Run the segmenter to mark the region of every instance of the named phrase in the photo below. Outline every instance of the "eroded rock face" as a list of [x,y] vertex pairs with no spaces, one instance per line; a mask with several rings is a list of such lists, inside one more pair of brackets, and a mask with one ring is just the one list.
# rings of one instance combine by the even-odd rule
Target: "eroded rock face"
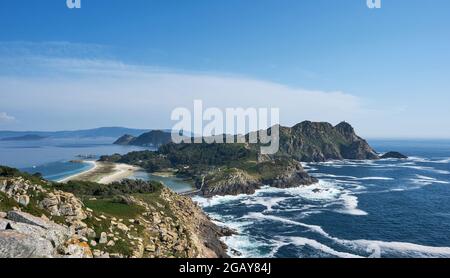
[[14,199],[18,203],[26,207],[30,202],[30,195],[34,192],[40,192],[45,191],[41,186],[33,184],[30,182],[20,177],[18,177],[11,179],[0,179],[0,191],[6,194],[10,198]]
[[276,155],[286,155],[291,156],[300,161],[309,162],[321,162],[329,160],[354,159],[356,160],[375,159],[380,158],[365,140],[358,136],[350,124],[343,122],[335,126],[328,123],[312,122],[306,121],[296,125],[292,128],[286,127],[280,127],[280,152]]
[[73,234],[69,228],[63,226],[47,220],[31,215],[27,213],[15,211],[12,211],[7,213],[7,218],[12,229],[20,232],[26,234],[38,236],[46,239],[50,241],[53,246],[59,246],[65,243]]
[[[316,178],[312,177],[306,173],[302,166],[300,162],[291,160],[288,164],[284,165],[282,171],[278,174],[268,179],[263,180],[262,182],[264,185],[268,185],[273,187],[282,188],[287,188],[296,187],[304,185],[310,185],[319,181]],[[277,163],[277,161],[274,161],[270,163]]]
[[0,230],[0,258],[50,258],[54,256],[54,248],[49,240],[44,239],[33,235],[25,234],[19,232],[14,230]]
[[200,186],[202,189],[202,196],[209,197],[217,195],[230,195],[247,194],[251,194],[255,193],[255,190],[259,188],[261,184],[259,181],[248,174],[244,171],[236,168],[232,168],[225,171],[218,170],[211,173],[204,179],[204,184]]
[[54,216],[62,216],[67,218],[72,221],[83,220],[88,217],[83,209],[83,203],[71,193],[68,193],[60,191],[56,191],[48,194],[47,197],[42,200],[40,204],[41,207],[47,210]]

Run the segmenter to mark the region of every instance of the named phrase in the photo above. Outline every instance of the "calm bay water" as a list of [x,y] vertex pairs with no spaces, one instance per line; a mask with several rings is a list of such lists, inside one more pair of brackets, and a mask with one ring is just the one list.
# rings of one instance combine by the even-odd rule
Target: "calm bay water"
[[116,138],[76,138],[54,139],[48,139],[33,141],[0,141],[0,165],[17,168],[30,173],[40,172],[47,179],[56,181],[75,174],[85,171],[93,165],[86,163],[74,163],[69,161],[80,159],[79,155],[84,156],[91,156],[98,157],[102,155],[108,155],[116,153],[123,154],[133,151],[142,150],[143,148],[131,146],[121,146],[112,144]]

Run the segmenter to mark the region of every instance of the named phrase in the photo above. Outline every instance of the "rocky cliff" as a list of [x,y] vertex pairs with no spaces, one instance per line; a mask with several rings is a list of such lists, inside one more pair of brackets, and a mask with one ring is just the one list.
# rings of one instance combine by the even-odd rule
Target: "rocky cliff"
[[16,173],[12,176],[0,176],[0,257],[66,257],[89,258],[96,257],[105,258],[114,257],[149,258],[162,257],[197,258],[226,257],[226,247],[219,238],[231,232],[215,225],[190,198],[181,196],[162,186],[150,191],[144,191],[145,185],[129,186],[122,184],[116,186],[127,188],[129,194],[110,196],[101,190],[101,186],[89,182],[89,189],[93,186],[92,193],[82,194],[80,190],[74,190],[75,194],[60,189],[83,188],[83,184],[77,185],[73,183],[66,185],[55,184],[29,176],[22,177]]
[[304,185],[309,185],[318,182],[318,180],[308,175],[299,162],[288,159],[276,159],[258,163],[253,167],[244,169],[232,168],[218,168],[208,173],[202,181],[197,185],[201,190],[202,195],[206,197],[211,197],[215,195],[228,195],[251,194],[255,193],[255,191],[263,186],[268,186],[280,188],[285,188],[296,187]]
[[333,160],[352,159],[356,160],[375,159],[379,158],[375,150],[371,148],[367,142],[356,134],[353,128],[350,124],[343,122],[335,126],[328,123],[314,122],[305,121],[296,125],[291,128],[287,127],[280,127],[280,149],[276,156],[288,156],[300,161],[309,162],[321,162],[329,160]]

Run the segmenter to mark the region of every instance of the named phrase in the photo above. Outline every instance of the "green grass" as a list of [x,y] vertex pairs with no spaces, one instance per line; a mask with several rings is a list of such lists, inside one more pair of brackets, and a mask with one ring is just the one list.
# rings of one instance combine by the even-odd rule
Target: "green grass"
[[[171,217],[171,218],[175,219],[175,217],[173,213],[170,209],[169,205],[165,200],[160,197],[160,193],[159,192],[157,193],[151,193],[137,194],[133,194],[133,196],[137,198],[154,207],[157,211],[161,211],[164,212],[165,216]],[[156,204],[158,203],[164,206],[165,207],[161,208]]]
[[124,218],[130,219],[135,217],[142,213],[144,209],[137,205],[131,204],[127,204],[117,201],[113,199],[101,199],[99,200],[85,200],[84,202],[85,206],[99,213],[102,213],[111,217]]
[[7,197],[5,193],[0,192],[0,211],[2,211],[6,212],[10,210],[12,210],[13,207],[19,207],[19,204],[13,200]]

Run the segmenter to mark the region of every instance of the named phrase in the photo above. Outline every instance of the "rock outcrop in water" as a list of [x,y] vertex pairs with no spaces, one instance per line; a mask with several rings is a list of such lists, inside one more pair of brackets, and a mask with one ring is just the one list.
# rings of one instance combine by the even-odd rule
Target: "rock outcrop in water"
[[110,257],[119,258],[129,257],[136,258],[172,257],[187,258],[198,258],[227,257],[225,246],[219,238],[231,232],[216,226],[190,198],[179,195],[166,188],[159,183],[149,183],[141,181],[125,181],[119,184],[106,185],[84,182],[70,182],[66,184],[52,183],[7,167],[0,167],[0,257],[47,257],[106,258]]
[[380,157],[382,159],[387,159],[391,158],[396,159],[408,159],[408,157],[398,152],[397,152],[391,151],[393,152],[389,152],[385,154]]

